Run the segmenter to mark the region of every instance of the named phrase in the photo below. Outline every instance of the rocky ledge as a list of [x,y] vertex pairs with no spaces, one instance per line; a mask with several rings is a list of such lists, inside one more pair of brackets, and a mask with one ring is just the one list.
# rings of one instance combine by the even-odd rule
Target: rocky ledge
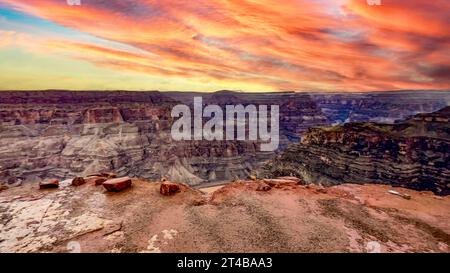
[[[274,179],[243,181],[212,189],[195,190],[186,185],[167,182],[155,183],[133,179],[132,187],[120,192],[109,192],[91,181],[77,187],[63,181],[57,189],[39,190],[38,185],[28,184],[0,192],[0,252],[231,252],[426,252],[450,252],[450,223],[441,219],[450,219],[450,197],[440,197],[428,192],[420,192],[404,189],[397,196],[388,185],[360,185],[348,184],[325,188],[315,185],[303,185],[303,181],[290,177],[283,177]],[[161,195],[162,189],[173,189],[170,195]]]

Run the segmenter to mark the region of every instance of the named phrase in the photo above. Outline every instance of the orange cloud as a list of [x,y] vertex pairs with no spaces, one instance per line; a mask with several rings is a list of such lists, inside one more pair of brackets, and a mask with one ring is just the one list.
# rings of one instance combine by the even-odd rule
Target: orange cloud
[[148,0],[126,0],[118,1],[82,0],[82,6],[68,6],[65,1],[51,0],[0,0],[16,9],[101,38],[139,49],[139,53],[81,41],[49,40],[45,46],[61,53],[118,71],[133,71],[170,78],[183,78],[198,79],[200,84],[206,79],[243,83],[253,82],[268,89],[285,90],[309,90],[362,91],[402,89],[450,89],[450,39],[448,14],[450,10],[450,2],[446,0],[429,1],[425,0],[382,0],[382,6],[368,6],[366,0],[296,0],[241,0],[193,1],[171,0],[164,1]]

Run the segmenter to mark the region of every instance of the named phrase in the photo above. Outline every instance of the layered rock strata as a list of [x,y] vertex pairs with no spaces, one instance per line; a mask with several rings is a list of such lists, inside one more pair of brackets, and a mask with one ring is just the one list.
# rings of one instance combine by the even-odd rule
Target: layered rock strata
[[[97,172],[115,172],[122,176],[139,177],[153,179],[168,177],[173,181],[184,182],[194,185],[207,182],[228,181],[248,176],[252,170],[273,156],[274,152],[260,152],[258,141],[174,141],[169,133],[174,120],[171,116],[172,106],[182,103],[187,104],[192,102],[194,94],[188,92],[189,98],[179,97],[175,94],[155,92],[89,92],[50,91],[10,92],[1,91],[0,96],[0,182],[15,185],[25,182],[38,182],[46,178],[56,178],[63,180],[76,176],[84,176]],[[284,147],[300,138],[302,132],[312,125],[326,125],[326,119],[308,95],[288,93],[260,95],[244,94],[229,92],[205,95],[205,104],[218,104],[224,107],[228,104],[280,104],[280,147]]]
[[311,128],[303,137],[301,144],[295,144],[291,146],[274,160],[265,166],[265,171],[272,175],[295,175],[310,183],[321,183],[325,185],[332,185],[344,183],[380,183],[420,190],[432,191],[437,194],[444,195],[450,195],[450,106],[430,114],[418,114],[404,121],[393,124],[361,123],[351,123],[340,126],[321,128]]

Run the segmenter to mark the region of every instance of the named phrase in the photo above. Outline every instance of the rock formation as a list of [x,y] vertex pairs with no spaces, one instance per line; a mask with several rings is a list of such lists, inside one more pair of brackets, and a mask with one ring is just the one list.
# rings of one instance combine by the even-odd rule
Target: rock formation
[[122,91],[108,92],[75,92],[55,91],[0,92],[0,184],[19,185],[23,182],[37,183],[47,178],[57,178],[61,181],[78,176],[85,176],[97,172],[115,172],[122,176],[138,177],[158,180],[164,176],[174,181],[197,185],[212,182],[218,183],[245,178],[276,154],[272,152],[259,152],[257,141],[173,141],[170,134],[172,120],[170,113],[173,106],[180,103],[193,103],[193,96],[202,96],[205,104],[217,104],[223,107],[228,104],[280,105],[280,151],[299,140],[310,127],[325,126],[342,121],[339,112],[344,120],[368,120],[378,117],[389,120],[442,106],[447,102],[449,92],[421,92],[374,94],[312,94],[287,92],[283,93],[263,93],[255,94],[226,91],[213,93],[155,92],[130,92]]
[[77,177],[73,179],[71,184],[74,186],[80,186],[86,183],[85,179],[82,177]]
[[59,186],[59,181],[56,179],[45,179],[39,183],[39,188],[42,189],[49,189],[58,188]]
[[[171,125],[173,121],[170,115],[172,107],[176,104],[193,102],[194,93],[187,93],[180,97],[175,93],[145,92],[89,92],[50,91],[16,92],[1,91],[0,96],[0,183],[14,184],[23,181],[36,183],[46,178],[56,178],[63,180],[77,176],[84,176],[97,172],[115,172],[122,176],[141,177],[151,179],[158,179],[164,176],[174,181],[195,185],[207,182],[227,181],[248,176],[253,169],[272,157],[274,152],[260,152],[258,148],[259,143],[254,141],[173,141],[170,134]],[[326,125],[326,119],[308,95],[288,93],[261,95],[243,94],[237,93],[234,97],[227,92],[205,95],[205,103],[214,103],[224,106],[228,103],[279,104],[282,117],[280,124],[282,148],[294,141],[298,141],[302,132],[312,125]]]
[[160,188],[160,192],[162,195],[169,196],[177,193],[181,191],[180,188],[180,186],[178,184],[169,182],[162,182]]
[[103,187],[108,191],[115,192],[119,192],[128,188],[131,187],[132,183],[131,179],[128,177],[121,177],[123,178],[118,178],[110,179],[102,183]]
[[450,92],[440,91],[400,91],[392,92],[384,91],[382,92],[358,93],[310,93],[311,97],[321,109],[330,122],[334,124],[348,122],[370,122],[393,123],[397,120],[402,120],[408,117],[419,113],[432,112],[436,111],[450,104]]
[[420,190],[432,191],[438,195],[450,195],[450,106],[430,114],[419,114],[409,118],[404,121],[393,124],[361,123],[350,123],[333,127],[319,128],[311,128],[303,137],[301,144],[293,144],[284,152],[265,166],[266,172],[271,175],[294,175],[300,177],[308,183],[321,183],[325,185],[332,185],[344,183],[380,183]]

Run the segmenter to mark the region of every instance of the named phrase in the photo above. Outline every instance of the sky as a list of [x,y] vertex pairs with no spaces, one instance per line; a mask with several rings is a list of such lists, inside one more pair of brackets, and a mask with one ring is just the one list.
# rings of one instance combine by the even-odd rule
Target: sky
[[67,0],[0,0],[0,90],[68,89],[73,90],[137,90],[192,91],[238,90],[255,92],[264,91],[373,91],[413,89],[428,90],[450,90],[450,0],[381,0],[381,5],[369,5],[367,0],[111,0],[80,0],[81,5],[69,5]]

